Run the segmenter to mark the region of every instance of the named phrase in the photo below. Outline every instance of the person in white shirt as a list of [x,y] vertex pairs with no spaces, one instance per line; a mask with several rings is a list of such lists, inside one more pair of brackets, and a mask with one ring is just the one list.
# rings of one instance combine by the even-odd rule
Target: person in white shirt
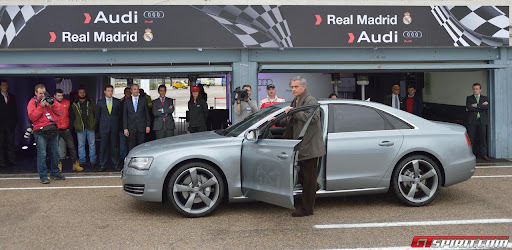
[[260,109],[262,109],[271,105],[279,103],[285,102],[285,99],[277,96],[276,94],[275,85],[271,84],[270,84],[266,86],[267,97],[264,98],[260,100],[261,104]]

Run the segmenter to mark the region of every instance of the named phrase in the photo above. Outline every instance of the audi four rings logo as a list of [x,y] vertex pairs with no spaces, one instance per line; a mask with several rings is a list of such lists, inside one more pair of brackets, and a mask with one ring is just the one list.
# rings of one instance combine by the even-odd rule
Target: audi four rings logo
[[165,14],[164,15],[164,11],[144,11],[143,16],[145,18],[164,18]]
[[403,37],[406,38],[422,38],[422,32],[420,31],[404,31],[403,33]]
[[258,79],[258,86],[266,86],[270,84],[273,84],[273,80],[271,79]]

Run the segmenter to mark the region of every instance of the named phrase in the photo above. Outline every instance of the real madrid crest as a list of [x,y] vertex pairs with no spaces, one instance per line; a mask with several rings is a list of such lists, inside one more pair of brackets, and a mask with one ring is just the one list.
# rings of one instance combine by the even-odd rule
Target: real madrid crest
[[151,33],[151,29],[147,28],[149,29],[146,29],[144,34],[143,36],[144,40],[148,42],[152,41],[153,37],[153,34]]
[[404,24],[408,25],[409,24],[412,22],[412,17],[411,17],[409,12],[408,12],[404,13],[404,15],[403,20]]

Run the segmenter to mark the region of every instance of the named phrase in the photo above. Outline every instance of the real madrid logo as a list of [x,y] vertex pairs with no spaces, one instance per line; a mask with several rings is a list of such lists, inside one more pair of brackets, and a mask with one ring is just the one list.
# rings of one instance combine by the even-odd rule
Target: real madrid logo
[[404,24],[408,25],[409,24],[412,22],[412,19],[409,12],[408,12],[404,13],[404,15],[403,20]]
[[153,38],[153,34],[151,33],[151,29],[146,29],[143,37],[145,41],[149,42],[152,41]]

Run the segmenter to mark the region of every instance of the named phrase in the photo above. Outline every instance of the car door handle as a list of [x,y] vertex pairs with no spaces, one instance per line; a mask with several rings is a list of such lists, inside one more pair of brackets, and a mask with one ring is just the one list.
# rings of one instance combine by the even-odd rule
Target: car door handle
[[379,143],[379,146],[385,147],[389,147],[394,145],[394,143],[389,141],[381,141],[383,142]]
[[288,158],[289,156],[289,155],[283,152],[284,153],[282,153],[279,155],[276,156],[280,159],[284,159],[283,160]]

